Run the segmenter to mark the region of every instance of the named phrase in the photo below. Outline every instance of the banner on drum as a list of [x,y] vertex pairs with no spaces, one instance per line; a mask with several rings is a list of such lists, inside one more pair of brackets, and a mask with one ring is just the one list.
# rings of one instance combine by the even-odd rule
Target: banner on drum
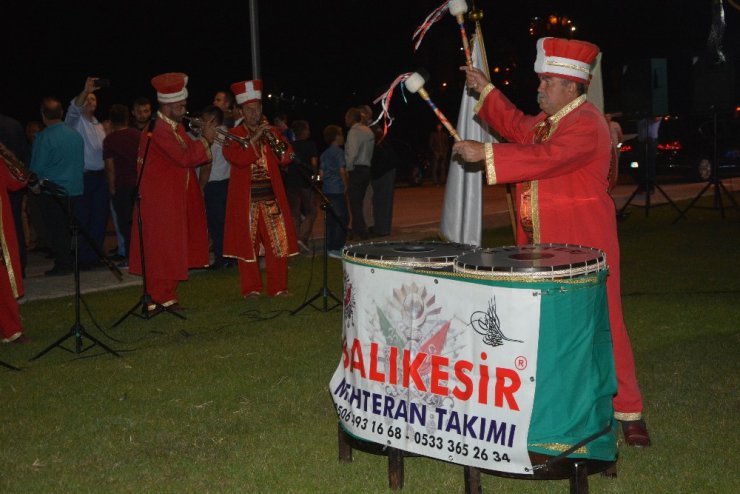
[[500,471],[522,474],[531,473],[527,437],[535,394],[541,297],[537,290],[491,286],[417,273],[376,268],[345,262],[344,322],[341,360],[331,380],[330,389],[341,423],[347,432],[361,439],[446,461]]

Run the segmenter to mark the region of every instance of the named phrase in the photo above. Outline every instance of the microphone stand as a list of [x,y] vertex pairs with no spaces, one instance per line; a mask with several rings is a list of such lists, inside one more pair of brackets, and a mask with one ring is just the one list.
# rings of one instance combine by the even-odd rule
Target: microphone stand
[[[646,118],[644,154],[645,157],[644,166],[645,171],[643,181],[637,185],[635,189],[622,207],[617,213],[617,218],[622,219],[626,218],[625,212],[628,206],[645,207],[645,217],[649,216],[650,209],[657,206],[651,204],[651,190],[657,190],[666,199],[667,203],[658,205],[670,205],[683,216],[683,213],[675,203],[657,182],[654,176],[656,164],[656,152],[657,140],[652,143],[649,134],[649,124],[648,117],[644,117]],[[639,205],[631,204],[633,200],[640,192],[644,192],[644,205]]]
[[[324,241],[322,257],[323,257],[323,279],[322,286],[318,292],[311,298],[294,310],[290,312],[290,315],[295,315],[307,306],[311,306],[315,309],[323,312],[327,312],[343,304],[341,300],[334,295],[328,287],[328,251],[327,240],[328,222],[329,214],[331,214],[335,221],[346,231],[346,229],[338,216],[332,207],[330,199],[326,196],[314,180],[311,180],[311,186],[317,193],[321,202],[320,206],[324,211]],[[318,298],[323,298],[323,308],[316,307],[313,303]],[[330,308],[328,302],[329,297],[335,302]]]
[[[145,170],[149,150],[153,133],[157,118],[155,114],[150,121],[147,132],[147,141],[142,160],[141,170],[137,179],[136,192],[136,210],[137,228],[139,236],[139,243],[142,279],[143,293],[138,302],[113,324],[113,329],[121,324],[127,317],[132,315],[141,319],[148,320],[153,318],[162,312],[166,312],[183,320],[187,318],[183,315],[157,302],[153,301],[147,287],[147,274],[145,258],[144,237],[143,223],[141,209],[141,185]],[[155,306],[154,310],[148,310],[151,305]]]
[[687,219],[686,213],[693,207],[700,207],[695,205],[700,198],[708,191],[710,187],[713,187],[713,207],[704,209],[720,209],[721,219],[725,220],[725,206],[722,199],[722,191],[726,194],[736,209],[739,209],[738,204],[733,196],[720,179],[719,172],[718,147],[717,140],[718,136],[717,119],[717,109],[713,107],[713,157],[711,165],[711,176],[704,187],[681,213],[679,217],[674,220],[674,224],[681,218]]
[[[69,196],[63,195],[64,189],[56,185],[52,187],[41,182],[41,186],[52,192],[51,195],[55,201],[68,215],[72,236],[74,257],[73,259],[75,291],[75,321],[67,335],[59,339],[30,359],[32,361],[37,359],[56,347],[71,352],[73,351],[61,345],[64,341],[74,337],[75,343],[74,353],[79,354],[92,348],[98,346],[117,357],[121,357],[121,355],[100,341],[87,333],[81,322],[80,313],[80,302],[81,298],[80,287],[79,252],[79,238],[80,232],[101,258],[107,260],[102,254],[101,250],[79,223],[72,210],[71,203]],[[111,262],[109,266],[121,281],[122,277],[117,267]],[[88,347],[83,347],[83,337],[88,339],[92,342]],[[66,197],[67,201],[66,207],[59,197]]]

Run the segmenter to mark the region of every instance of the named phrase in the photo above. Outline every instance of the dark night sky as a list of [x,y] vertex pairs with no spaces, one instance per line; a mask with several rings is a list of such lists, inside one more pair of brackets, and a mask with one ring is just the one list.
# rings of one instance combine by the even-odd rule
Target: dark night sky
[[[82,87],[87,74],[112,79],[112,88],[99,90],[99,118],[105,117],[107,107],[114,103],[130,104],[137,95],[155,97],[148,80],[160,72],[179,71],[189,73],[189,107],[194,111],[209,103],[215,91],[252,76],[249,42],[248,0],[209,2],[135,0],[99,2],[75,0],[54,3],[32,0],[14,5],[14,14],[4,13],[2,55],[3,64],[0,111],[24,122],[37,117],[38,100],[44,95],[57,95],[66,104]],[[269,91],[290,97],[279,106],[291,119],[305,118],[314,123],[315,137],[325,123],[340,123],[347,106],[371,102],[397,75],[424,66],[433,77],[427,86],[433,98],[454,122],[462,89],[462,79],[456,68],[463,63],[457,26],[448,14],[430,30],[419,52],[412,54],[411,36],[415,28],[443,0],[333,0],[297,1],[259,0],[262,76]],[[668,59],[671,108],[679,110],[686,106],[691,56],[704,53],[711,20],[711,0],[672,1],[664,0],[622,0],[617,2],[541,0],[506,2],[476,0],[485,15],[483,26],[491,65],[518,61],[516,83],[506,91],[526,110],[534,112],[534,39],[528,35],[529,19],[553,13],[569,16],[578,27],[578,37],[598,44],[604,53],[604,72],[607,110],[619,110],[614,94],[621,65],[629,60],[663,56]],[[398,131],[426,134],[435,121],[423,103],[410,98],[406,105],[398,95],[393,101]],[[725,3],[727,27],[724,43],[725,52],[737,68],[738,27],[740,12]],[[439,85],[444,80],[451,85],[444,91]],[[278,108],[266,104],[267,115]]]

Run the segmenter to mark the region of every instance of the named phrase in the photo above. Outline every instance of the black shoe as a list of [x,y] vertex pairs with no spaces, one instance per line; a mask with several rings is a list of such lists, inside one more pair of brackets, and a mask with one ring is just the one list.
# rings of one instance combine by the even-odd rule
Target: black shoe
[[66,267],[54,266],[52,269],[45,271],[44,276],[63,276],[68,275],[73,273],[73,269],[70,267]]
[[645,422],[642,420],[636,420],[634,421],[622,421],[621,423],[624,437],[628,446],[640,448],[651,446],[651,442]]

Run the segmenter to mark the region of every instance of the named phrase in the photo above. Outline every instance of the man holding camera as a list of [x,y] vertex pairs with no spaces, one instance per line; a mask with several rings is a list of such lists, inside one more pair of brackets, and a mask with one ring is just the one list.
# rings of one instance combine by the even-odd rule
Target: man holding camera
[[[103,141],[106,135],[103,125],[96,119],[97,98],[94,92],[101,87],[108,87],[108,80],[88,76],[83,89],[71,102],[65,120],[67,124],[80,133],[84,143],[84,175],[83,180],[84,188],[82,197],[75,202],[75,214],[81,226],[95,243],[99,251],[102,247],[110,207],[109,202],[110,198],[106,178],[103,156]],[[96,250],[86,241],[80,241],[79,246],[79,261],[81,269],[93,267],[99,259]]]

